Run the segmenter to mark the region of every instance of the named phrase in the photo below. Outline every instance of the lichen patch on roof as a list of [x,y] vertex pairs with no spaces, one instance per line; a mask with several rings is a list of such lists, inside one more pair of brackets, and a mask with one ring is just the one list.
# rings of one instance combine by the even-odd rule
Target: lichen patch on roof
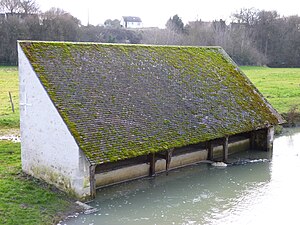
[[213,47],[146,46],[142,45],[123,45],[84,43],[39,42],[24,42],[19,43],[49,95],[80,147],[92,163],[100,164],[134,157],[173,148],[180,147],[230,135],[236,134],[281,123],[283,118],[271,107],[247,78],[228,57],[221,48]]

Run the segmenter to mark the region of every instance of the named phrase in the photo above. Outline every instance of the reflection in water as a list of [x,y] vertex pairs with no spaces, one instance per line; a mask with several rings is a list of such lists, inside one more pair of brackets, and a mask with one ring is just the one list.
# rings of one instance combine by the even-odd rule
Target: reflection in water
[[[294,205],[299,205],[299,197],[300,183],[298,177],[298,171],[300,171],[300,133],[284,135],[275,139],[272,162],[268,160],[248,161],[253,163],[240,164],[218,169],[205,164],[200,164],[172,171],[167,175],[161,174],[153,178],[138,180],[98,190],[97,198],[91,205],[100,209],[97,213],[90,215],[80,215],[76,218],[69,219],[61,224],[99,224],[103,225],[142,224],[194,224],[264,224],[295,223],[297,216],[297,209]],[[242,159],[269,159],[270,153],[251,151],[229,157],[236,162]]]

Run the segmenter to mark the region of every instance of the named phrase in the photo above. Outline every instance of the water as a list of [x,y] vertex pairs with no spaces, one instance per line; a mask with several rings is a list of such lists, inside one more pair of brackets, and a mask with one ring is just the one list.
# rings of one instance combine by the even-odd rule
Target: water
[[221,224],[235,224],[239,225],[256,224],[296,224],[299,219],[298,210],[300,199],[300,181],[299,177],[300,167],[300,129],[289,129],[286,134],[275,139],[274,144],[273,156],[269,153],[251,151],[237,154],[228,158],[235,161],[248,159],[246,164],[242,163],[224,168],[216,168],[206,164],[200,164],[168,172],[169,176],[162,174],[154,178],[150,178],[129,182],[119,185],[105,188],[98,191],[96,200],[90,204],[100,210],[96,213],[89,215],[82,214],[75,218],[71,218],[61,223],[69,225],[87,224],[102,225],[155,225],[169,225],[174,224],[178,225]]

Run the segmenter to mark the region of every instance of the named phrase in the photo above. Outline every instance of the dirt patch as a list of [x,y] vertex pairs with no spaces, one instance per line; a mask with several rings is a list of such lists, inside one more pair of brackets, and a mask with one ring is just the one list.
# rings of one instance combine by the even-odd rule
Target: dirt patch
[[15,143],[17,143],[21,142],[20,137],[19,136],[11,135],[3,135],[5,136],[0,136],[0,141],[3,140],[11,141]]

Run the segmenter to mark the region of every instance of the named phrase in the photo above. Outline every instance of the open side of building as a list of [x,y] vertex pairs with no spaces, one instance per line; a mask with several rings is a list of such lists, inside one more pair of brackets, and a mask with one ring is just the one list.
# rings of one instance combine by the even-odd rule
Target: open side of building
[[93,198],[97,187],[113,184],[127,180],[150,175],[203,160],[222,157],[225,162],[229,154],[239,149],[259,148],[263,150],[272,149],[274,131],[273,126],[284,122],[281,117],[264,98],[221,48],[215,47],[196,47],[125,45],[86,43],[41,42],[22,41],[18,43],[19,60],[21,123],[22,168],[27,173],[44,180],[81,199]]

